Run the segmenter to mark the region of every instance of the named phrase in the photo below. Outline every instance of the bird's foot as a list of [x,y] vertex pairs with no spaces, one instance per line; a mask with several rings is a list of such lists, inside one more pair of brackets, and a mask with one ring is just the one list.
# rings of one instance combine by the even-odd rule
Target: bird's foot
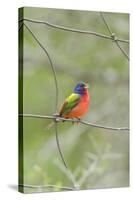
[[[76,123],[77,124],[81,123],[80,122],[80,118],[73,118],[72,124]],[[75,119],[75,120],[74,121],[74,119]]]
[[79,124],[81,119],[79,118],[75,118],[78,120],[77,123],[78,124]]

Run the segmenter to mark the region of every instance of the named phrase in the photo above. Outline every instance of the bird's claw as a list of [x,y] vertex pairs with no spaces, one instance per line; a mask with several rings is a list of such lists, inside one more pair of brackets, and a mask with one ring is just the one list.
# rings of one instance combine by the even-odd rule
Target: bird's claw
[[74,120],[73,118],[72,124],[76,123],[79,124],[80,122],[80,118],[75,118]]

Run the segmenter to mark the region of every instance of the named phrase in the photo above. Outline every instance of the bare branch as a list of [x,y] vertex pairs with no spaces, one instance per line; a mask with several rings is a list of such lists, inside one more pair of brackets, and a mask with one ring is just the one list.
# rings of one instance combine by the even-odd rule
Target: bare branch
[[96,124],[87,122],[82,120],[76,119],[68,119],[56,116],[57,115],[49,116],[42,115],[30,114],[19,114],[20,117],[24,117],[35,118],[50,119],[51,119],[57,122],[62,121],[74,122],[78,122],[78,123],[90,126],[97,128],[105,129],[109,130],[118,131],[128,131],[131,130],[127,127],[122,127],[116,128],[118,127],[113,127],[101,125]]
[[72,183],[76,191],[77,190],[81,187],[80,186],[76,179],[75,178],[74,174],[71,172],[69,168],[65,168],[63,164],[62,166],[62,162],[60,165],[59,161],[55,160],[55,162],[54,162],[59,169],[66,175],[69,180],[71,180]]
[[96,170],[98,163],[99,159],[97,158],[98,159],[94,160],[87,170],[84,171],[83,176],[79,179],[79,183],[80,187],[83,185],[86,180],[86,178],[87,180],[89,176],[93,174],[94,170]]
[[[87,34],[99,37],[110,40],[113,40],[111,36],[109,36],[99,33],[91,31],[88,31],[76,29],[63,26],[56,25],[48,22],[46,21],[41,21],[35,20],[24,18],[25,19],[20,19],[19,22],[25,21],[33,23],[42,24],[46,25],[53,28],[59,29],[65,31],[75,32],[78,33]],[[129,43],[129,41],[124,39],[118,38],[117,37],[117,41],[127,43]]]

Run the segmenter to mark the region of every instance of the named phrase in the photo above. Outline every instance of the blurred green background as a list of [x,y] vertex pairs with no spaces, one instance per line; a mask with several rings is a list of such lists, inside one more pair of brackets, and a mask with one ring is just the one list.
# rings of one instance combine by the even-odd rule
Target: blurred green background
[[[59,90],[58,109],[66,97],[71,94],[74,87],[80,81],[88,82],[90,86],[89,90],[91,98],[91,103],[89,112],[84,118],[86,121],[103,125],[117,127],[129,127],[129,69],[127,60],[114,42],[96,36],[74,33],[52,28],[45,25],[32,23],[25,21],[25,23],[33,32],[43,46],[47,49],[56,70]],[[89,189],[115,187],[124,187],[129,185],[129,136],[127,131],[119,132],[89,127],[89,126],[73,124],[68,122],[58,124],[58,131],[61,148],[70,170],[75,178],[75,182],[80,186],[80,189]],[[54,127],[48,130],[47,127],[51,121],[47,120],[31,118],[24,118],[23,128],[24,134],[24,184],[41,186],[44,185],[54,185],[60,188],[66,186],[73,187],[72,178],[67,172],[61,160],[56,143]],[[47,55],[43,51],[25,27],[24,30],[24,46],[23,91],[24,113],[28,113],[44,115],[52,115],[55,111],[55,85],[51,68]],[[98,12],[81,11],[40,8],[24,8],[24,18],[46,21],[55,24],[83,30],[89,30],[108,35],[108,31]],[[125,39],[129,39],[129,15],[118,13],[105,13],[105,16],[113,32],[119,37]],[[58,191],[62,189],[44,187],[40,189],[34,188],[24,188],[25,192],[48,191]],[[120,43],[122,47],[128,54],[128,44]]]

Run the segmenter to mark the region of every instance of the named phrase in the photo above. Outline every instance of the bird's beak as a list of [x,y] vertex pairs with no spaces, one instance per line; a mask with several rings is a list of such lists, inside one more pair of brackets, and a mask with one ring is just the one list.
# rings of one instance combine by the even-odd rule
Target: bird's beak
[[88,85],[87,83],[85,87],[86,89],[90,87],[89,83]]

